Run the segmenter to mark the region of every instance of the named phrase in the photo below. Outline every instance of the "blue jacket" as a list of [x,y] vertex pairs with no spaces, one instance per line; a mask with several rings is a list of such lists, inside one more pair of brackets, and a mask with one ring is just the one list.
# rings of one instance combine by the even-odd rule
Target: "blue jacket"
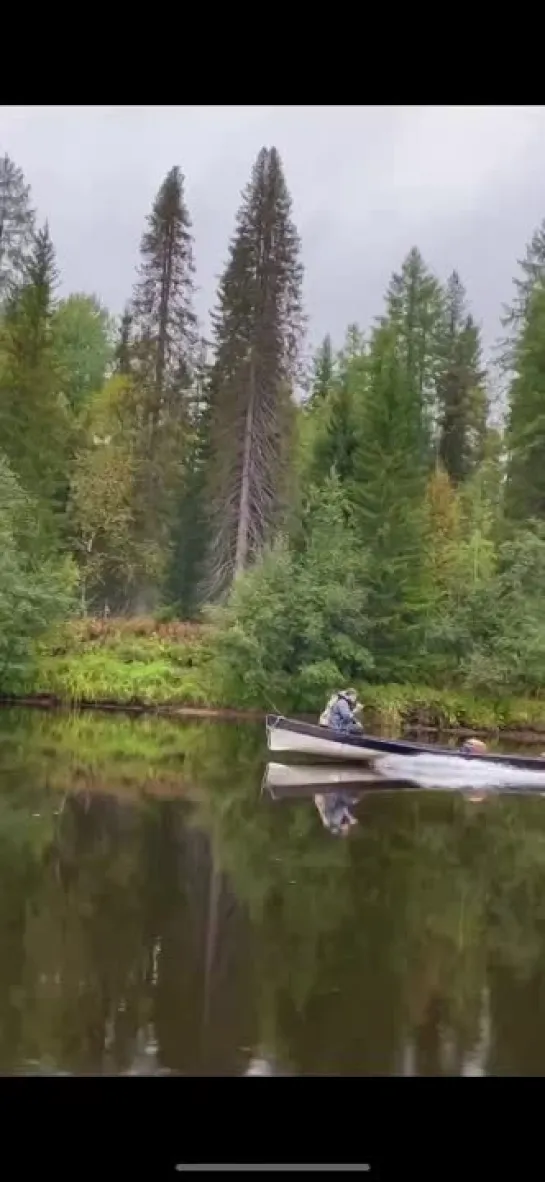
[[347,700],[340,695],[333,704],[329,712],[328,725],[333,729],[345,732],[360,732],[362,728]]

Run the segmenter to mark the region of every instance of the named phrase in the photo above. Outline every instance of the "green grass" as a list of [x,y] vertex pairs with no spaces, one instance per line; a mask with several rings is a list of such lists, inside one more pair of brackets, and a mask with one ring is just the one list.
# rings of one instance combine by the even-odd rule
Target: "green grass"
[[[189,624],[165,623],[144,620],[76,621],[59,629],[38,650],[35,670],[23,689],[27,695],[49,695],[66,704],[107,704],[148,708],[236,709],[242,706],[241,702],[225,700],[220,678],[214,664],[214,640],[210,629]],[[360,685],[359,690],[369,717],[383,730],[394,733],[407,726],[433,727],[439,729],[468,729],[485,732],[505,730],[545,731],[545,701],[507,695],[478,696],[461,690],[412,685]],[[257,701],[251,705],[265,712],[271,704]],[[316,701],[314,708],[317,714],[324,703]]]

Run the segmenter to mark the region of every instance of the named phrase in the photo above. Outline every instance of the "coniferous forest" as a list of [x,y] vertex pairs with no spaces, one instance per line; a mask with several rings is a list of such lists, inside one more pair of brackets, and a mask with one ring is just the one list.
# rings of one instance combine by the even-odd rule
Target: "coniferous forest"
[[410,242],[372,323],[347,325],[344,342],[325,338],[310,360],[302,289],[304,254],[279,153],[274,147],[259,150],[237,212],[205,339],[193,307],[199,260],[182,170],[174,166],[161,182],[135,250],[135,276],[122,317],[114,317],[95,294],[77,292],[60,299],[60,278],[48,223],[38,224],[28,180],[10,157],[0,158],[0,688],[1,692],[51,692],[63,697],[242,705],[315,710],[330,690],[346,682],[369,687],[417,687],[470,695],[473,701],[521,696],[539,702],[545,665],[545,221],[522,246],[492,362],[485,368],[478,313],[459,273],[437,276]]

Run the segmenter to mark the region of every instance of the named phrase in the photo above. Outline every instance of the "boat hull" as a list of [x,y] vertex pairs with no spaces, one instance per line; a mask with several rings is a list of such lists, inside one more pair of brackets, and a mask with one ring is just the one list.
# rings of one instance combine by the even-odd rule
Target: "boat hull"
[[286,730],[279,726],[268,727],[268,749],[274,753],[285,753],[311,757],[333,758],[337,760],[357,762],[361,763],[376,758],[376,751],[367,751],[364,747],[351,745],[348,741],[339,741],[339,736],[332,740],[331,736],[333,732],[324,727],[307,727],[306,732],[310,729],[318,733],[306,733],[302,731]]
[[[322,726],[285,718],[281,716],[269,715],[266,722],[268,748],[271,752],[307,756],[337,762],[372,763],[379,760],[381,755],[440,755],[456,760],[483,760],[483,756],[477,753],[463,751],[431,744],[422,744],[402,739],[385,739],[364,734],[343,734]],[[544,772],[545,768],[545,758],[491,753],[486,753],[486,761],[496,765]]]

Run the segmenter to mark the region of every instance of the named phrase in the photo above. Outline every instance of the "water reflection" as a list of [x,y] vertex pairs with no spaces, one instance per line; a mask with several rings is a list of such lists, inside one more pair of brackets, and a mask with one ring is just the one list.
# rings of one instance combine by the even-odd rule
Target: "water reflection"
[[[4,713],[0,718],[0,1070],[5,1073],[213,1074],[254,1076],[304,1074],[460,1075],[543,1074],[545,1067],[545,801],[494,797],[482,811],[453,793],[368,793],[356,808],[360,822],[348,842],[332,841],[310,799],[276,803],[261,796],[262,731],[249,728],[156,725],[109,719],[65,719]],[[183,798],[174,798],[177,777]]]

